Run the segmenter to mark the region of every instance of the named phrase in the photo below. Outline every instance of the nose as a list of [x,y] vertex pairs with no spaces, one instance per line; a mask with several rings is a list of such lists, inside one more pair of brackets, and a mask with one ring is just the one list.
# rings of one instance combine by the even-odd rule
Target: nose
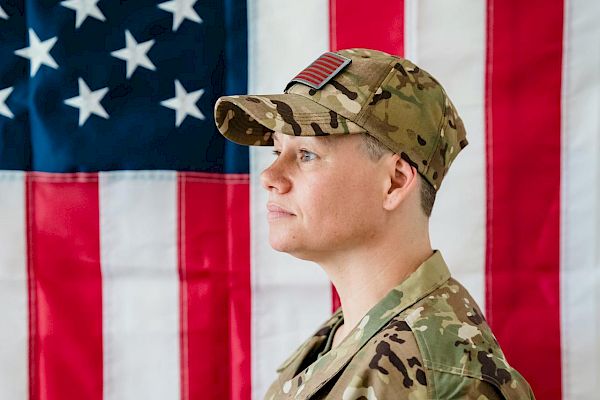
[[279,194],[285,193],[289,191],[291,187],[291,183],[289,179],[286,175],[284,166],[282,165],[281,158],[277,158],[279,159],[275,159],[271,165],[261,172],[260,177],[261,184],[263,188],[270,192],[274,190]]

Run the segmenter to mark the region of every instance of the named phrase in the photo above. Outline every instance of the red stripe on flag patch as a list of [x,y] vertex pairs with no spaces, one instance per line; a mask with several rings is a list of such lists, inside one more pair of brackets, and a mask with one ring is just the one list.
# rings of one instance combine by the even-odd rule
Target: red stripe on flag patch
[[331,64],[337,68],[338,67],[343,64],[345,60],[343,59],[338,55],[334,53],[324,53],[317,61],[321,60],[322,61],[331,63]]
[[28,267],[30,323],[30,400],[68,400],[72,399],[103,400],[102,294],[99,241],[99,207],[97,174],[62,174],[28,173],[26,178],[27,188]]
[[181,288],[180,302],[182,393],[183,400],[208,399],[236,399],[249,400],[251,396],[251,330],[250,243],[249,212],[249,176],[244,174],[180,173],[178,178],[179,208],[179,257]]
[[325,69],[327,68],[322,67],[319,65],[313,65],[310,70],[312,72],[320,75],[321,76],[327,77],[327,75],[332,73],[334,71],[330,70]]
[[488,1],[486,102],[487,114],[487,260],[486,264],[487,317],[509,361],[530,382],[537,397],[542,399],[561,398],[561,368],[559,258],[560,229],[561,89],[563,14],[563,1]]
[[296,80],[306,80],[317,85],[320,83],[321,79],[315,75],[309,72],[305,71],[304,71],[298,75],[293,79]]
[[319,79],[319,80],[323,80],[327,78],[329,76],[324,71],[320,70],[313,65],[312,66],[302,71],[299,75],[300,75],[308,73],[313,75]]
[[341,49],[356,47],[370,48],[384,51],[391,54],[400,55],[404,54],[404,1],[389,1],[379,0],[366,2],[359,0],[330,0],[330,48],[334,51]]
[[321,69],[325,72],[328,73],[332,73],[339,65],[337,66],[327,62],[323,59],[319,59],[313,63],[313,68],[317,68]]
[[342,70],[347,65],[352,61],[345,57],[332,53],[325,53],[319,57],[319,58],[293,78],[288,87],[295,81],[303,83],[316,89],[320,89],[324,85]]

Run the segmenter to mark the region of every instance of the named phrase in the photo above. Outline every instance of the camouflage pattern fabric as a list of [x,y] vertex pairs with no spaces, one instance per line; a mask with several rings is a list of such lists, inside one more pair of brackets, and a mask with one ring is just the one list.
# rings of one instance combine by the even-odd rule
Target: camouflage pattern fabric
[[302,83],[290,83],[284,94],[227,96],[219,98],[215,106],[215,121],[220,132],[231,141],[246,145],[273,146],[271,135],[275,131],[288,135],[313,136],[368,133],[392,150],[411,162],[432,185],[437,190],[456,156],[468,143],[463,122],[442,86],[431,75],[408,60],[382,52],[368,49],[348,49],[335,52],[353,61],[320,89],[315,89]]
[[343,311],[339,309],[277,369],[278,377],[268,390],[264,400],[308,400],[341,399],[346,400],[427,399],[464,399],[491,400],[502,399],[517,400],[534,399],[534,395],[525,379],[508,364],[499,346],[476,303],[463,286],[451,277],[441,253],[437,251],[403,282],[388,293],[335,348],[331,348],[332,337],[343,320]]

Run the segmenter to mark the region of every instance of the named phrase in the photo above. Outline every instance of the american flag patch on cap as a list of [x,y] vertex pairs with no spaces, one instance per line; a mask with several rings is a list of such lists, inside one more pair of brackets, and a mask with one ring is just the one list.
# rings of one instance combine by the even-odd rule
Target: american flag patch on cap
[[299,82],[307,85],[315,89],[319,89],[336,75],[346,66],[351,63],[352,60],[348,58],[332,52],[326,52],[306,68],[293,78],[287,86],[286,91],[293,82]]

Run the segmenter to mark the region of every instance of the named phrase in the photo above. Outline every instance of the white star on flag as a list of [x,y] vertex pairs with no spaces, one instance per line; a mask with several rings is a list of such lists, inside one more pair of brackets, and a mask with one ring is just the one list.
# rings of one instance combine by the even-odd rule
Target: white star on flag
[[58,65],[49,53],[52,48],[57,41],[57,37],[54,37],[41,42],[39,38],[36,34],[33,29],[29,28],[29,40],[30,46],[28,47],[17,50],[14,53],[19,56],[26,58],[30,60],[30,76],[33,78],[42,64],[46,65],[55,69],[58,69]]
[[102,88],[92,92],[82,78],[78,78],[79,96],[67,99],[63,102],[68,105],[79,109],[79,126],[82,126],[90,116],[91,114],[95,114],[108,120],[109,116],[100,103],[100,102],[109,90],[108,87]]
[[14,116],[10,109],[7,106],[5,102],[8,97],[12,93],[13,89],[13,87],[9,87],[4,89],[0,90],[0,115],[2,115],[12,119]]
[[8,16],[2,8],[0,5],[0,18],[4,19],[8,19],[9,18]]
[[171,109],[176,110],[176,119],[175,126],[179,127],[188,114],[193,117],[201,120],[205,120],[205,117],[195,104],[204,93],[204,88],[190,93],[187,92],[178,80],[175,80],[175,90],[176,94],[174,98],[162,101],[161,105]]
[[122,60],[125,60],[127,69],[126,77],[129,79],[138,66],[141,66],[155,72],[156,68],[146,54],[154,44],[155,40],[150,40],[142,43],[138,43],[129,31],[125,30],[126,48],[111,52],[111,55]]
[[178,28],[184,20],[184,19],[188,19],[194,22],[198,23],[202,23],[202,19],[200,17],[193,8],[197,0],[174,0],[166,2],[157,5],[161,9],[173,13],[173,26],[172,30],[176,32]]
[[76,28],[79,28],[88,16],[95,18],[101,21],[105,21],[106,19],[102,12],[98,7],[97,4],[100,0],[65,0],[60,3],[62,6],[76,11]]

